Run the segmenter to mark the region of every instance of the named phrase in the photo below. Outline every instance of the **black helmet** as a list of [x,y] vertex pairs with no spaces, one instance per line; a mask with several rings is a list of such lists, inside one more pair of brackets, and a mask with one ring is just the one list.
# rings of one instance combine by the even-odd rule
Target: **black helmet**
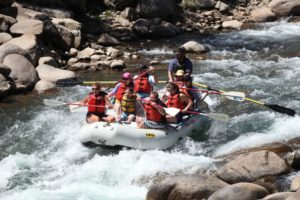
[[148,68],[147,65],[143,64],[138,64],[137,67],[137,69],[144,70],[146,70]]

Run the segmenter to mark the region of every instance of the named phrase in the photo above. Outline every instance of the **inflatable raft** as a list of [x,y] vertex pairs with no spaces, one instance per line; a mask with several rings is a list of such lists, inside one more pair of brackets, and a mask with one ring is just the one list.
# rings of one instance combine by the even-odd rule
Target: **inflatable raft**
[[79,133],[79,139],[81,143],[85,146],[90,147],[99,146],[118,147],[120,146],[146,150],[151,149],[166,149],[171,147],[175,144],[181,139],[186,136],[190,136],[194,134],[200,134],[206,130],[207,130],[207,124],[211,122],[209,118],[205,116],[201,115],[191,115],[185,119],[182,123],[174,125],[169,125],[164,129],[139,129],[135,122],[129,124],[123,123],[113,123],[109,124],[105,122],[99,122],[88,124],[83,125]]

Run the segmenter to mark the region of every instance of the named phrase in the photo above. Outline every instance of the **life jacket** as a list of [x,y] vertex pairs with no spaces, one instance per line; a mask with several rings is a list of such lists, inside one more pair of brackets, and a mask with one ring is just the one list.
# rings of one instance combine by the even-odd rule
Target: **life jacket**
[[150,93],[152,91],[152,87],[150,83],[149,82],[147,74],[146,76],[139,77],[139,78],[134,81],[134,90],[135,92]]
[[[105,97],[106,96],[100,95],[101,96],[97,96],[93,93],[90,93],[89,95],[89,99],[87,103],[88,103],[88,112],[96,113],[100,114],[101,113],[105,113],[106,109],[105,104],[106,106]],[[97,106],[92,106],[95,105]],[[100,107],[97,107],[98,106]]]
[[134,95],[130,98],[127,97],[127,95],[123,95],[123,97],[121,103],[121,108],[123,112],[130,113],[135,113],[135,106],[136,96]]
[[166,120],[165,116],[164,116],[154,107],[149,103],[146,103],[145,106],[144,105],[147,120],[153,121],[156,122],[165,122]]
[[182,81],[174,81],[174,85],[175,84],[180,88],[184,87],[184,82]]
[[167,102],[166,103],[167,107],[172,107],[177,108],[181,110],[184,108],[184,104],[180,101],[180,93],[176,94],[172,96],[170,96],[172,95],[168,96]]
[[120,81],[120,85],[117,90],[115,96],[115,98],[121,102],[123,96],[127,87],[124,81]]

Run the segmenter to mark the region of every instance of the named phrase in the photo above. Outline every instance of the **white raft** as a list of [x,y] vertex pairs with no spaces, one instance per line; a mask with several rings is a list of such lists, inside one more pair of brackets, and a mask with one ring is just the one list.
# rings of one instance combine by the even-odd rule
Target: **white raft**
[[79,133],[79,139],[82,144],[89,147],[99,146],[121,146],[147,150],[148,149],[166,149],[172,147],[179,140],[186,136],[190,136],[195,133],[200,134],[207,129],[207,123],[212,123],[208,117],[200,115],[193,115],[183,120],[185,121],[178,125],[168,125],[166,129],[138,129],[135,122],[129,124],[121,123],[114,123],[108,124],[105,122],[99,122],[88,124],[83,125]]

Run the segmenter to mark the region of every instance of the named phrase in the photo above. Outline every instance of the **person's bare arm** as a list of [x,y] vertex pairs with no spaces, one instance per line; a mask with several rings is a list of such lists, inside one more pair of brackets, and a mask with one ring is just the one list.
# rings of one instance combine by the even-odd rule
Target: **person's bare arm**
[[182,110],[183,113],[189,110],[193,107],[193,103],[192,99],[187,96],[184,94],[180,94],[180,100],[186,104],[188,105],[183,109]]
[[105,97],[105,103],[108,109],[112,109],[113,107],[112,103],[110,102],[109,97],[108,95],[105,95],[104,99]]

